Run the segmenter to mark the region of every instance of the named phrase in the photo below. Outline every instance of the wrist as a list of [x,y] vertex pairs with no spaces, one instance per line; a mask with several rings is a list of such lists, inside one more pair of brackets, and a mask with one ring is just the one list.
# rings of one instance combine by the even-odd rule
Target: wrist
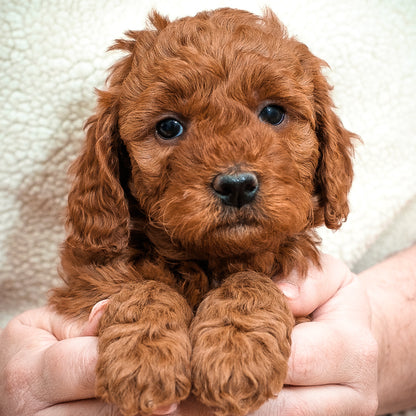
[[416,325],[414,325],[414,316],[416,312],[416,280],[415,269],[410,265],[414,263],[416,252],[415,247],[388,259],[360,274],[360,278],[366,289],[371,309],[371,328],[378,345],[379,352],[378,361],[378,390],[379,408],[377,414],[384,414],[409,409],[416,406],[416,398],[413,393],[416,389],[416,380],[414,376],[414,371],[416,367],[416,357],[413,351],[416,344]]
[[384,385],[386,378],[386,369],[390,368],[389,359],[390,343],[388,334],[390,333],[389,322],[384,313],[383,304],[382,300],[383,296],[380,291],[372,287],[372,282],[363,278],[362,280],[369,300],[371,317],[371,331],[377,343],[378,349],[378,389],[379,406],[377,414],[382,414],[387,413],[383,410],[386,406],[385,399],[386,397],[385,392],[386,386]]

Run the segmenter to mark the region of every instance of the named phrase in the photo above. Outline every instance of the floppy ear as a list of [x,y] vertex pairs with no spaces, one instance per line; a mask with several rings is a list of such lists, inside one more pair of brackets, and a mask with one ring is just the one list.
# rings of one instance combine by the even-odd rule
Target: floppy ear
[[319,141],[320,151],[320,159],[315,178],[315,190],[321,214],[316,217],[322,224],[322,214],[326,226],[331,229],[338,229],[346,219],[349,212],[348,195],[352,183],[353,175],[352,159],[353,153],[353,141],[359,137],[345,129],[341,121],[333,109],[334,105],[330,95],[331,88],[323,75],[319,72],[315,75],[314,86],[316,125],[315,130]]
[[138,72],[141,54],[149,48],[160,30],[170,22],[165,18],[154,12],[148,17],[153,27],[148,30],[126,32],[126,39],[119,39],[108,49],[128,52],[110,70],[110,75],[107,80],[108,91],[98,91],[98,102],[96,114],[89,118],[86,124],[86,141],[83,151],[70,170],[74,178],[72,189],[69,194],[67,224],[68,235],[64,247],[62,264],[87,264],[91,263],[103,264],[120,255],[128,245],[130,216],[125,192],[130,171],[130,161],[119,132],[119,109],[121,92],[126,90],[130,94],[138,94],[136,82],[129,79],[129,74]]
[[103,259],[116,254],[126,246],[128,241],[128,209],[123,189],[120,183],[119,171],[120,169],[118,156],[120,144],[117,124],[118,120],[116,105],[105,105],[101,99],[100,108],[94,116],[90,117],[86,125],[87,131],[84,148],[80,156],[71,167],[70,172],[74,177],[73,185],[68,197],[67,227],[68,235],[65,245],[65,249],[73,251],[79,261],[85,258],[85,263],[94,262],[100,263]]
[[[132,64],[132,54],[135,40],[118,40],[111,49],[126,50],[130,53],[119,61],[111,68],[110,75],[107,81],[109,86],[108,91],[97,91],[98,101],[96,114],[90,117],[86,124],[86,140],[82,152],[70,169],[70,173],[74,178],[71,190],[68,197],[67,221],[67,238],[64,245],[63,254],[63,264],[87,264],[91,263],[102,264],[118,255],[128,245],[129,235],[129,213],[128,206],[120,176],[126,167],[121,165],[127,162],[120,160],[120,155],[123,151],[124,147],[119,134],[118,124],[119,100],[122,83],[130,71]],[[128,36],[133,37],[137,32],[128,32]]]
[[319,142],[320,158],[315,177],[315,190],[316,206],[314,214],[314,226],[324,224],[331,229],[338,229],[349,213],[348,196],[353,177],[352,161],[353,151],[353,141],[359,137],[344,128],[341,121],[334,111],[334,104],[330,96],[331,88],[321,70],[323,66],[328,66],[325,62],[314,56],[305,45],[299,43],[298,48],[300,59],[306,73],[313,84],[313,95],[315,118],[315,131]]
[[265,17],[272,26],[274,33],[279,33],[279,37],[284,36],[291,44],[291,49],[301,65],[299,76],[303,78],[300,83],[305,86],[310,86],[308,93],[314,108],[314,118],[313,123],[316,135],[319,141],[320,160],[315,175],[315,193],[314,226],[325,224],[328,228],[335,229],[339,228],[349,213],[349,209],[347,196],[352,183],[353,173],[352,165],[353,147],[353,141],[359,137],[345,129],[333,109],[334,105],[330,95],[331,88],[321,71],[322,67],[328,66],[326,62],[313,55],[305,44],[301,43],[295,38],[287,38],[286,30],[279,20],[270,9],[266,8]]

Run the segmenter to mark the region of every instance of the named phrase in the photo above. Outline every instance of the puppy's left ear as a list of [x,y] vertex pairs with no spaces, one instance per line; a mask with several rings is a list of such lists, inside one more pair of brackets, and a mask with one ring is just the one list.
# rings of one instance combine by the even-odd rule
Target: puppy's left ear
[[341,121],[334,111],[334,104],[330,95],[332,88],[320,70],[328,64],[314,56],[304,44],[298,44],[299,55],[305,71],[313,82],[313,94],[315,118],[315,131],[319,142],[320,158],[318,167],[315,176],[315,189],[316,207],[314,213],[314,226],[324,224],[331,229],[338,229],[349,213],[348,194],[352,183],[353,175],[352,161],[354,140],[359,140],[358,136],[345,129]]
[[340,119],[335,113],[333,109],[333,102],[329,95],[330,88],[325,78],[320,74],[322,87],[317,87],[315,92],[316,100],[316,133],[320,143],[320,160],[315,179],[315,191],[319,202],[320,208],[323,213],[325,224],[329,229],[338,229],[346,219],[349,212],[348,195],[352,183],[353,175],[352,157],[354,152],[353,145],[358,136],[345,129]]

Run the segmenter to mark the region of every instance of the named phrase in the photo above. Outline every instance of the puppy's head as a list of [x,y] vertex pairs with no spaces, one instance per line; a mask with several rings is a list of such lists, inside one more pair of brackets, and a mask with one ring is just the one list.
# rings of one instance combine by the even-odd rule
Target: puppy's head
[[[125,193],[131,194],[137,209],[146,220],[143,229],[157,246],[169,244],[192,256],[227,256],[270,249],[290,238],[322,224],[334,229],[339,227],[348,214],[347,194],[352,180],[351,152],[353,135],[344,128],[334,112],[328,83],[321,73],[324,62],[312,55],[306,46],[287,35],[284,28],[270,10],[261,18],[242,10],[221,9],[172,22],[154,12],[150,17],[152,29],[127,33],[129,39],[117,41],[113,48],[128,51],[127,55],[113,67],[107,91],[100,92],[97,114],[90,119],[85,151],[74,167],[76,181],[69,200],[70,222],[76,242],[115,254],[128,244],[132,207],[127,206]],[[120,163],[120,152],[127,155]]]

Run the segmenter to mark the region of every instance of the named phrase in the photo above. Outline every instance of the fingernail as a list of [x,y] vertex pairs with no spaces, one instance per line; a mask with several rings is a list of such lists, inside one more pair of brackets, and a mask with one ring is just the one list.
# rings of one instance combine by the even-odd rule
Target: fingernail
[[84,336],[96,336],[98,331],[99,323],[103,314],[105,310],[105,307],[109,300],[105,299],[96,303],[93,307],[90,313],[88,320],[85,324],[83,329],[81,333]]
[[105,299],[98,302],[94,305],[90,313],[89,317],[89,321],[92,321],[96,314],[101,311],[102,307],[105,306],[106,303],[108,303],[109,299]]
[[278,285],[279,288],[288,299],[292,300],[296,299],[299,295],[299,287],[289,282],[279,282]]

